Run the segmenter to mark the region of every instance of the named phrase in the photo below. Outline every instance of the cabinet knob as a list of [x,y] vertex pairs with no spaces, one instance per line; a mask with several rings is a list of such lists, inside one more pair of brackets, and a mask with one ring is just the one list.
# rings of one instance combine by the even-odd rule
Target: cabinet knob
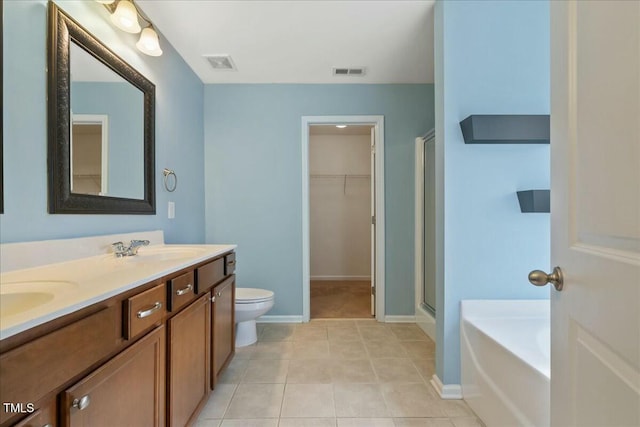
[[44,427],[53,427],[53,425],[49,423],[48,423],[44,425],[42,426]]
[[214,303],[215,303],[216,299],[216,296],[214,296],[211,298],[211,302]]
[[72,403],[72,407],[82,410],[86,409],[90,404],[91,400],[89,396],[90,395],[86,395],[79,399],[74,399]]
[[217,293],[217,297],[221,297],[221,291],[220,291],[218,292]]

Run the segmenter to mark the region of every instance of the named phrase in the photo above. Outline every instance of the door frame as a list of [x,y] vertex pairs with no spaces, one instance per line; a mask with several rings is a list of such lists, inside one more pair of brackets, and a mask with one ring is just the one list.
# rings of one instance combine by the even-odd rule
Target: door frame
[[303,322],[309,322],[310,318],[310,249],[309,176],[309,133],[311,125],[370,125],[374,128],[376,144],[375,151],[375,204],[376,214],[375,241],[372,246],[376,248],[375,269],[376,290],[375,319],[381,322],[385,322],[385,234],[384,173],[384,116],[379,115],[371,116],[357,116],[302,116],[302,123],[302,223],[302,272]]
[[[108,115],[98,114],[73,114],[72,112],[71,127],[75,124],[84,125],[101,125],[101,188],[100,195],[108,195],[109,161],[109,119]],[[73,161],[70,161],[70,180],[71,190],[73,190]],[[70,154],[72,160],[73,158],[73,133],[71,130],[70,135]]]

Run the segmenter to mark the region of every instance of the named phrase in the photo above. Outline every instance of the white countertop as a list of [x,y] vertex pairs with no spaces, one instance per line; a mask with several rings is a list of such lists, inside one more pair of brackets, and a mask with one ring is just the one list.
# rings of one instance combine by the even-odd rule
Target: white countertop
[[0,296],[25,292],[35,292],[44,290],[43,298],[50,300],[30,309],[15,313],[0,311],[0,340],[4,339],[57,318],[76,311],[192,265],[236,249],[237,245],[157,245],[140,248],[139,255],[132,257],[117,258],[112,254],[105,254],[30,268],[7,272],[0,275]]

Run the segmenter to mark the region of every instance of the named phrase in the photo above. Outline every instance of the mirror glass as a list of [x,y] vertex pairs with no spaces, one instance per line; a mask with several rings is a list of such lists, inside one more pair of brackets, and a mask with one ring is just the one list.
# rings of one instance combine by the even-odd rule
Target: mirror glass
[[71,193],[139,199],[144,199],[144,93],[138,89],[72,41],[70,47],[71,107],[70,169]]
[[48,196],[49,214],[155,214],[154,144],[155,140],[155,85],[112,51],[103,43],[70,17],[53,2],[49,2],[48,85]]

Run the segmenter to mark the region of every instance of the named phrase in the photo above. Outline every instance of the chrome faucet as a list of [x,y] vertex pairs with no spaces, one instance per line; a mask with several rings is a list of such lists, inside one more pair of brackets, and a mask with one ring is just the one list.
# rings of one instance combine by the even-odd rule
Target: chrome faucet
[[121,258],[119,257],[134,256],[137,254],[138,250],[141,246],[146,246],[150,244],[149,240],[131,240],[131,241],[128,247],[124,245],[124,243],[120,241],[112,244],[111,245],[112,248],[116,257]]

